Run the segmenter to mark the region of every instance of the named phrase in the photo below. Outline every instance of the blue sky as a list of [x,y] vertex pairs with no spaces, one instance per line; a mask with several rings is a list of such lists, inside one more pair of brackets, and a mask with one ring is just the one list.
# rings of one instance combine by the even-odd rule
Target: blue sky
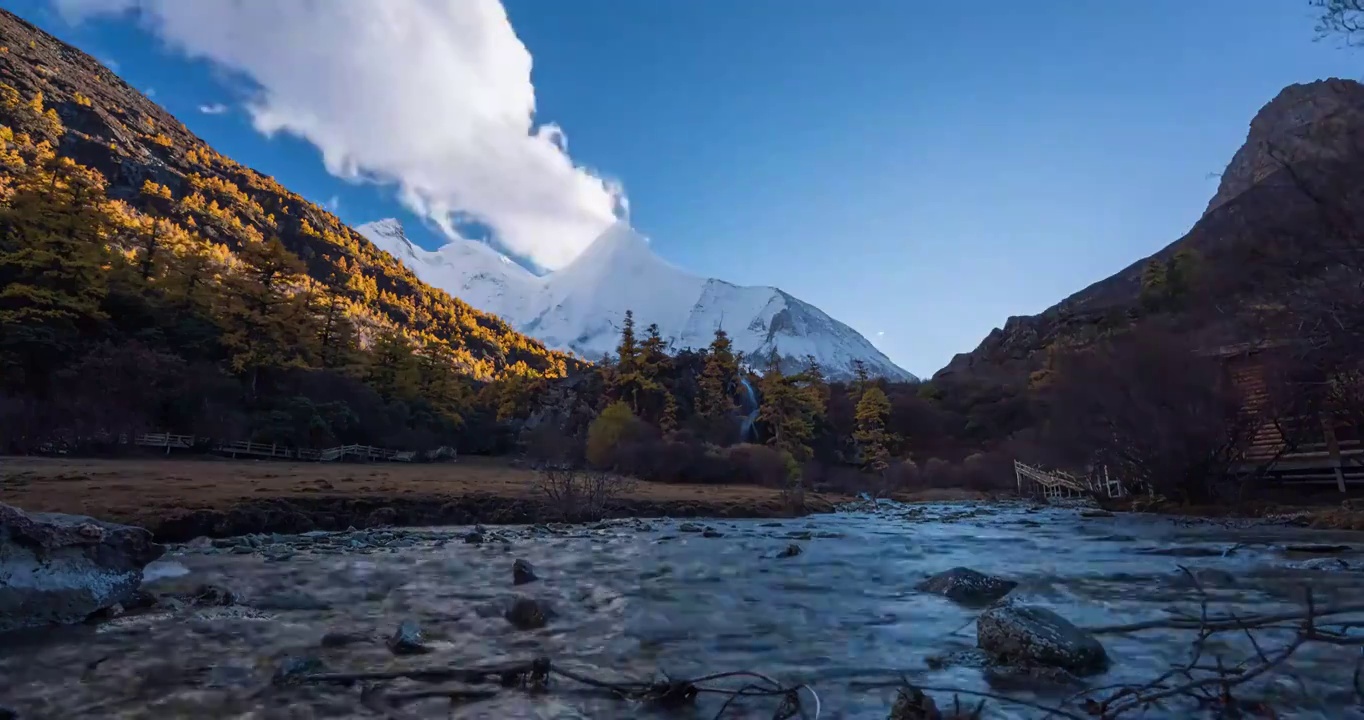
[[[537,120],[562,127],[571,160],[625,186],[633,223],[664,257],[685,269],[739,283],[776,285],[856,327],[905,368],[926,377],[1013,315],[1034,313],[1178,238],[1198,218],[1216,186],[1215,177],[1243,140],[1253,114],[1287,84],[1332,76],[1358,77],[1364,56],[1333,41],[1315,42],[1311,10],[1300,1],[1166,0],[1124,3],[1089,0],[980,4],[882,0],[571,0],[505,0],[512,27],[531,55]],[[0,0],[0,4],[105,61],[224,153],[268,173],[353,224],[399,216],[418,242],[434,248],[442,236],[399,201],[396,186],[341,179],[329,173],[315,144],[286,135],[258,133],[243,105],[256,87],[250,78],[168,49],[128,15],[69,24],[44,0]],[[92,0],[118,5],[159,0]],[[228,110],[210,115],[200,108],[219,104]],[[450,116],[448,104],[424,122]]]

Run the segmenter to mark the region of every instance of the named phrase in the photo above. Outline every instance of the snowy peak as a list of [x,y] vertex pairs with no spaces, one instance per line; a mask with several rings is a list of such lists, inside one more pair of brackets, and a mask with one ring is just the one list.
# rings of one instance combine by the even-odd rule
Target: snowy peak
[[801,367],[813,356],[833,380],[851,377],[855,362],[861,361],[871,373],[899,381],[914,379],[850,327],[809,304],[774,287],[746,287],[694,275],[667,262],[654,252],[648,240],[623,221],[610,226],[567,267],[542,278],[534,275],[485,244],[458,239],[433,252],[412,245],[397,220],[385,220],[358,227],[359,232],[403,262],[424,281],[444,289],[480,309],[501,315],[520,331],[540,339],[552,348],[571,351],[592,360],[614,352],[626,310],[632,311],[639,329],[654,323],[675,350],[707,347],[718,327],[727,331],[735,349],[758,363],[775,351],[786,366]]
[[485,243],[464,239],[455,239],[435,251],[429,251],[412,244],[399,220],[391,218],[361,225],[355,230],[378,247],[398,259],[422,281],[445,290],[475,307],[501,316],[513,323],[526,311],[526,304],[540,291],[541,279]]

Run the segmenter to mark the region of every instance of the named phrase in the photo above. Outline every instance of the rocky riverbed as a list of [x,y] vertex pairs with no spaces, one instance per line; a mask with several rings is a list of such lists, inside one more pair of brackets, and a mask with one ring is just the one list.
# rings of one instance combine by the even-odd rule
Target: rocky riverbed
[[[1308,586],[1318,607],[1364,601],[1364,536],[1249,523],[1237,528],[1146,516],[1009,505],[943,504],[883,507],[783,521],[626,520],[587,525],[383,529],[206,539],[169,547],[164,557],[147,567],[142,599],[82,625],[0,636],[0,703],[24,718],[363,718],[576,718],[675,717],[662,710],[586,692],[584,685],[555,676],[549,693],[498,690],[473,678],[457,678],[462,701],[410,695],[452,685],[406,679],[315,682],[322,674],[481,666],[548,657],[555,668],[606,681],[690,678],[727,670],[753,670],[785,683],[807,683],[818,695],[823,718],[885,719],[897,697],[889,682],[900,674],[919,685],[1006,694],[1028,702],[1058,705],[1082,689],[1149,680],[1188,658],[1193,633],[1165,629],[1091,637],[1080,628],[1167,618],[1173,608],[1197,613],[1201,602],[1243,615],[1295,610]],[[1360,648],[1313,644],[1240,696],[1268,701],[1282,719],[1364,717],[1350,680]],[[1068,649],[1053,674],[1000,666],[977,646],[977,627],[990,652],[1046,653],[1028,646],[1042,632]],[[770,718],[781,698],[754,698],[725,716]],[[1238,661],[1255,652],[1242,636],[1219,638],[1213,652]],[[1042,710],[991,702],[988,717],[1042,718]],[[725,696],[701,694],[695,717],[714,717]],[[1140,717],[1199,717],[1195,709],[1177,704]],[[402,698],[401,710],[373,709],[379,692]],[[803,690],[803,704],[813,717],[813,697]],[[1271,646],[1284,639],[1269,632],[1260,639]],[[931,691],[942,706],[951,695]]]

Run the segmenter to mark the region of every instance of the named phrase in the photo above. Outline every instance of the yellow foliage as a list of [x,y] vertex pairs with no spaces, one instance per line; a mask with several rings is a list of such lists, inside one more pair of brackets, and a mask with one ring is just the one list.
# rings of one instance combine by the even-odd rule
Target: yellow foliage
[[606,407],[596,419],[589,425],[586,446],[586,457],[589,463],[598,468],[605,469],[614,465],[615,453],[621,441],[627,437],[639,421],[625,402],[617,401]]

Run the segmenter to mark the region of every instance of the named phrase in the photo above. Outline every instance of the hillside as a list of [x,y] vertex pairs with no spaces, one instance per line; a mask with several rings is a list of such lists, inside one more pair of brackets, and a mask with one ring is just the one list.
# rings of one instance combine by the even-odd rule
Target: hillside
[[276,237],[303,262],[308,277],[335,290],[365,333],[397,327],[415,339],[432,338],[449,344],[454,360],[463,373],[484,380],[507,374],[563,375],[570,358],[516,332],[501,320],[420,281],[407,268],[331,215],[268,177],[217,153],[175,118],[88,55],[60,41],[10,13],[0,9],[0,82],[6,95],[0,123],[39,142],[50,142],[57,155],[99,172],[105,178],[107,195],[148,216],[172,221],[203,242],[236,254],[245,244]]
[[[1238,308],[1278,301],[1294,284],[1291,267],[1330,231],[1317,192],[1356,207],[1349,190],[1333,179],[1329,188],[1316,169],[1326,163],[1347,164],[1364,153],[1364,85],[1348,80],[1332,79],[1288,86],[1258,112],[1251,123],[1246,142],[1233,156],[1207,209],[1188,232],[1153,255],[1138,260],[1126,268],[1079,291],[1037,315],[1011,317],[970,352],[959,354],[933,377],[938,381],[966,380],[1020,386],[1047,363],[1050,351],[1069,346],[1083,346],[1115,329],[1158,321],[1208,347],[1249,341],[1252,330],[1244,326]],[[1170,270],[1184,264],[1179,298],[1168,297]]]
[[87,55],[0,10],[0,327],[0,452],[79,451],[145,432],[171,432],[230,441],[246,440],[302,447],[364,444],[420,450],[506,451],[514,438],[510,410],[526,408],[541,378],[562,378],[584,364],[516,331],[501,320],[422,282],[399,262],[329,214],[266,176],[217,153],[172,116]]

